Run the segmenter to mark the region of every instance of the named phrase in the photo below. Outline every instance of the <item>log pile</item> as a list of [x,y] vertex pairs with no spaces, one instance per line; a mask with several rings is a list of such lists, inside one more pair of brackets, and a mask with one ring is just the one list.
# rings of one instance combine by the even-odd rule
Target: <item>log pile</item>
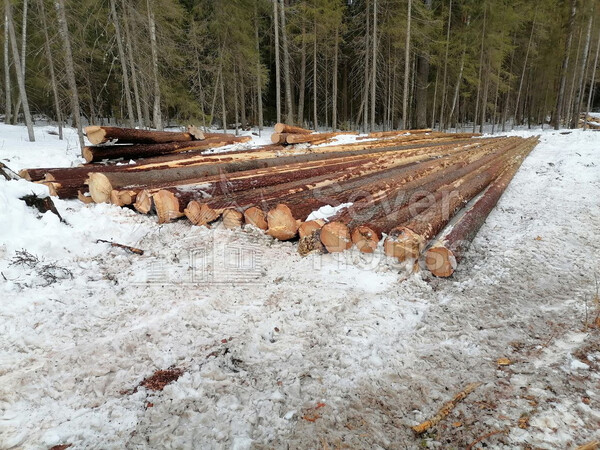
[[[143,214],[156,214],[160,224],[183,218],[196,226],[208,226],[220,219],[226,228],[235,229],[245,224],[253,226],[280,240],[299,239],[299,253],[342,252],[354,246],[361,252],[371,253],[380,248],[392,259],[414,262],[424,256],[424,264],[436,276],[451,276],[471,241],[519,168],[520,164],[537,143],[537,138],[501,137],[481,138],[475,134],[451,134],[422,130],[373,133],[346,144],[316,145],[329,141],[340,133],[318,133],[284,124],[277,124],[272,139],[273,144],[252,149],[206,154],[207,149],[244,141],[236,136],[204,134],[191,127],[187,132],[175,133],[89,126],[86,131],[92,145],[83,151],[88,164],[72,168],[28,169],[20,174],[26,178],[47,185],[53,195],[132,208]],[[308,220],[311,213],[323,206],[349,204],[327,220]],[[136,160],[129,164],[116,164],[116,158]]]

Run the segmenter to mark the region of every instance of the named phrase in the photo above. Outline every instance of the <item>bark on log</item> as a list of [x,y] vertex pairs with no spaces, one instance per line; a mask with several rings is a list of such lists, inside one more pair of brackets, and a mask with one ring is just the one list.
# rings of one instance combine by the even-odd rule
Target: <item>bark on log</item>
[[277,123],[274,128],[275,133],[279,133],[302,134],[311,134],[312,132],[313,131],[309,130],[299,127],[288,125],[284,123]]
[[332,138],[339,135],[344,135],[359,134],[355,132],[332,132],[330,133],[301,134],[287,134],[286,139],[286,144],[311,143],[318,142]]
[[[365,149],[337,152],[317,152],[259,159],[263,152],[253,153],[250,159],[247,155],[238,154],[230,155],[216,155],[199,159],[195,158],[187,164],[177,161],[165,167],[163,164],[139,166],[127,171],[97,172],[91,183],[99,182],[109,187],[108,191],[96,189],[97,196],[93,199],[98,202],[108,202],[111,189],[120,189],[124,187],[161,185],[177,183],[182,180],[197,179],[204,177],[227,173],[279,166],[287,164],[302,163],[325,160],[349,156],[367,155],[374,152],[369,148]],[[377,153],[404,152],[410,156],[409,149],[422,156],[429,153],[436,154],[435,146],[440,147],[439,152],[445,149],[442,144],[436,142],[430,145],[418,146],[395,146],[378,150]],[[461,149],[461,142],[451,144],[457,151]],[[270,156],[273,152],[265,152]]]
[[97,145],[112,141],[117,141],[121,143],[146,144],[176,142],[185,142],[205,139],[206,135],[199,135],[192,128],[191,132],[177,132],[161,131],[145,130],[129,128],[94,126],[89,126],[84,129],[88,139],[92,145]]
[[[349,190],[363,188],[366,182],[378,182],[372,189],[380,189],[387,184],[393,175],[409,174],[413,171],[410,167],[420,161],[432,159],[432,152],[428,149],[418,149],[396,154],[390,154],[382,153],[380,158],[365,163],[357,166],[352,170],[324,170],[323,174],[315,177],[297,179],[292,176],[293,181],[281,184],[269,185],[263,188],[249,190],[238,195],[221,195],[206,199],[213,194],[206,192],[206,185],[196,188],[189,186],[170,188],[166,188],[174,193],[179,200],[180,211],[191,200],[202,198],[214,208],[218,209],[228,207],[234,202],[241,211],[251,206],[259,206],[263,209],[267,210],[284,201],[290,206],[294,206],[294,216],[301,218],[306,217],[310,212],[327,203],[331,195],[344,196],[349,194],[343,192],[342,187]],[[442,147],[441,154],[463,152],[465,147]],[[322,189],[334,185],[332,192],[321,191],[319,195],[312,196],[307,192],[316,189]],[[441,167],[437,160],[426,166],[428,170]],[[235,182],[228,181],[226,185],[236,188]],[[397,169],[388,176],[386,171],[393,168]],[[483,144],[470,142],[470,146],[478,146]],[[297,170],[290,173],[300,174]],[[400,183],[400,178],[393,182]],[[434,155],[440,154],[437,149]],[[267,178],[272,182],[275,178]],[[95,176],[101,178],[104,174]]]
[[252,137],[246,136],[239,137],[231,136],[219,136],[205,139],[201,141],[181,142],[171,142],[151,144],[118,145],[104,146],[87,146],[82,149],[82,155],[87,163],[98,162],[108,159],[117,159],[121,158],[130,159],[137,159],[169,154],[173,154],[192,151],[197,152],[201,152],[210,149],[237,143],[242,143],[250,141]]
[[387,233],[393,228],[399,226],[431,205],[430,201],[438,201],[440,194],[436,192],[443,186],[451,183],[460,178],[465,177],[499,158],[505,158],[509,152],[515,149],[522,144],[522,138],[515,138],[508,140],[484,145],[477,150],[473,150],[465,155],[460,154],[454,157],[438,161],[437,170],[429,173],[424,173],[422,178],[414,179],[400,185],[395,189],[391,188],[382,192],[382,196],[354,202],[352,206],[329,219],[346,223],[352,229],[358,226],[368,226],[370,230],[377,234]]
[[[520,147],[517,152],[513,154],[508,162],[501,160],[496,162],[484,171],[474,176],[458,180],[445,189],[442,199],[426,210],[412,219],[403,226],[392,230],[386,241],[386,249],[401,261],[417,257],[423,250],[426,244],[450,221],[457,211],[489,185],[506,167],[510,167],[519,161],[519,152],[524,150]],[[387,241],[390,241],[389,247]]]
[[465,252],[492,210],[521,166],[522,162],[535,146],[536,142],[531,142],[530,147],[517,157],[518,159],[495,180],[489,186],[473,204],[466,210],[461,215],[451,228],[445,231],[427,251],[425,255],[425,264],[430,272],[439,277],[448,277],[452,275]]

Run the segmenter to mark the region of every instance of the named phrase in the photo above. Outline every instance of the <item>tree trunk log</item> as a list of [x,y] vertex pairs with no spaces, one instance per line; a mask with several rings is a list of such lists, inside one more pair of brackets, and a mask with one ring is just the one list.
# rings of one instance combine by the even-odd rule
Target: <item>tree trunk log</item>
[[250,136],[237,137],[229,135],[218,135],[218,136],[205,139],[201,141],[179,142],[171,142],[148,144],[122,145],[117,145],[92,147],[88,146],[83,148],[82,155],[87,163],[97,162],[107,159],[129,158],[136,159],[192,151],[196,152],[233,144],[247,142],[251,140]]
[[277,123],[274,128],[275,133],[301,134],[310,134],[314,132],[300,127],[288,125],[284,123]]
[[427,250],[425,257],[425,263],[430,272],[439,277],[448,277],[452,275],[470,244],[506,189],[512,179],[519,169],[523,161],[535,146],[532,144],[519,156],[517,160],[500,175],[485,191],[478,200],[467,209],[453,225],[450,229],[437,239],[435,243]]

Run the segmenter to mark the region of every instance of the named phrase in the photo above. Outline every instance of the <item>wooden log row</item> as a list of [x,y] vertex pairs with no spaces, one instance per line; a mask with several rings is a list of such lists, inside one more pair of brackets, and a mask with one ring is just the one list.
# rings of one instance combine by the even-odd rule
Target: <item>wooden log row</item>
[[150,144],[176,142],[185,142],[197,140],[202,140],[208,137],[214,137],[215,133],[203,133],[195,127],[189,126],[187,132],[177,132],[148,130],[129,128],[98,126],[87,126],[84,131],[88,139],[92,145],[98,145],[114,141],[121,143],[140,144]]
[[[23,178],[30,181],[42,181],[47,173],[54,175],[57,180],[81,178],[83,182],[90,172],[118,172],[143,171],[149,168],[156,169],[189,166],[202,163],[276,157],[281,154],[284,147],[277,145],[268,145],[255,149],[243,150],[211,155],[207,155],[193,151],[183,154],[170,154],[139,160],[132,164],[125,164],[117,165],[113,162],[105,165],[94,164],[68,168],[34,168],[20,170],[19,175]],[[339,145],[313,149],[294,149],[295,154],[319,152],[328,153],[354,151],[373,151],[380,148],[404,147],[408,149],[423,146],[432,146],[441,145],[445,143],[464,140],[460,135],[445,133],[430,136],[420,135],[382,140]]]
[[[406,221],[441,198],[441,189],[459,179],[470,176],[487,168],[497,160],[506,158],[506,152],[511,148],[506,146],[491,145],[487,152],[473,153],[469,158],[457,159],[448,163],[441,173],[434,172],[420,179],[411,180],[402,185],[384,192],[384,195],[362,199],[331,218],[329,222],[338,222],[353,230],[353,241],[362,252],[372,252],[376,247],[382,235]],[[520,138],[516,138],[510,146],[514,148]]]
[[314,132],[313,131],[299,127],[288,125],[284,123],[276,123],[274,129],[275,133],[296,134],[311,134]]
[[[255,152],[251,156],[240,154],[228,155],[224,154],[198,159],[194,158],[193,162],[183,165],[177,163],[166,167],[161,164],[139,167],[132,170],[108,172],[106,171],[94,173],[94,177],[90,176],[88,184],[90,188],[90,192],[95,202],[100,203],[110,201],[110,192],[114,189],[118,190],[127,186],[151,186],[159,184],[174,184],[186,180],[197,179],[227,173],[278,166],[286,164],[301,163],[350,156],[366,155],[373,152],[371,148],[357,150],[334,152],[315,152],[280,156],[273,152]],[[378,153],[388,152],[407,151],[417,149],[422,153],[435,151],[435,147],[442,147],[443,142],[435,142],[430,144],[411,146],[401,146],[379,149]],[[461,141],[455,141],[456,148],[462,145]]]
[[[302,178],[303,174],[293,175],[294,171],[286,171],[292,181],[283,184],[271,185],[274,181],[284,181],[276,175],[270,175],[265,183],[266,187],[249,191],[236,195],[215,195],[206,199],[206,185],[196,189],[192,186],[186,186],[182,189],[176,187],[167,189],[174,195],[169,205],[177,209],[158,219],[162,222],[183,212],[189,201],[196,200],[207,202],[215,209],[222,209],[234,204],[241,208],[260,205],[266,210],[275,203],[286,201],[295,203],[296,212],[298,219],[322,205],[334,195],[340,196],[359,188],[369,182],[385,182],[388,178],[411,170],[412,165],[435,158],[436,162],[426,165],[428,169],[442,167],[437,159],[446,155],[464,152],[471,148],[485,147],[486,142],[472,142],[459,147],[452,146],[437,148],[435,154],[429,149],[421,149],[392,153],[380,152],[372,159],[349,161],[345,159],[336,159],[336,165],[326,165],[312,178]],[[149,212],[151,192],[142,192],[136,201],[135,207],[141,212]],[[328,186],[333,186],[331,193],[323,190]],[[316,195],[309,193],[313,189],[319,190]],[[385,170],[398,169],[388,174]],[[345,167],[349,171],[337,170]],[[167,210],[161,207],[162,212]]]
[[359,132],[331,132],[327,133],[302,134],[286,133],[276,133],[272,134],[271,139],[272,143],[286,145],[304,143],[308,143],[315,144],[323,142],[337,136],[344,135],[357,135]]
[[425,253],[425,263],[428,270],[437,277],[450,277],[456,269],[458,264],[464,255],[470,244],[503,194],[529,152],[534,148],[533,144],[529,150],[524,152],[514,164],[506,169],[481,195],[471,206],[462,213],[456,222],[442,233]]
[[247,142],[251,140],[251,136],[246,136],[238,137],[230,135],[222,135],[201,140],[186,142],[172,142],[148,144],[119,145],[103,146],[87,146],[82,149],[82,155],[87,163],[97,162],[109,159],[117,159],[121,158],[132,159],[146,158],[155,156],[193,151],[203,151],[228,145]]
[[[328,242],[322,242],[329,251],[342,251],[353,243],[363,252],[370,253],[376,248],[382,236],[384,230],[392,229],[392,233],[398,226],[403,224],[432,206],[448,197],[450,193],[456,193],[458,187],[476,178],[482,173],[494,174],[504,163],[507,157],[504,153],[496,151],[486,157],[471,162],[465,165],[456,164],[438,176],[431,176],[405,184],[399,194],[410,194],[396,197],[397,190],[391,190],[389,195],[390,199],[389,203],[394,209],[389,212],[384,208],[380,208],[380,216],[370,220],[359,208],[359,214],[345,211],[332,218],[330,224],[336,223],[335,228],[344,238],[351,235],[351,241],[343,248],[336,245],[332,235]],[[348,223],[353,223],[353,231],[348,227]],[[331,245],[337,250],[330,250]]]
[[[251,207],[245,210],[243,216],[239,210],[228,208],[217,210],[212,209],[208,205],[191,202],[184,214],[192,220],[192,210],[196,209],[196,214],[204,214],[205,219],[200,222],[209,223],[222,216],[225,227],[238,227],[244,222],[265,230],[275,238],[284,240],[295,237],[298,231],[301,235],[300,247],[306,244],[306,240],[317,235],[318,245],[326,248],[330,251],[340,251],[349,247],[352,243],[352,237],[348,229],[341,224],[331,222],[323,226],[323,222],[315,221],[301,223],[295,218],[292,211],[287,204],[276,204],[266,215],[261,208]],[[473,175],[467,180],[460,180],[452,185],[452,189],[459,189],[461,195],[468,195],[468,193],[478,189],[492,178],[501,165],[497,164],[487,168],[487,170]],[[157,198],[162,197],[162,192]]]
[[443,201],[439,201],[403,225],[392,230],[385,242],[384,247],[387,255],[395,257],[402,261],[409,259],[417,259],[425,247],[448,223],[459,209],[482,191],[505,170],[512,170],[513,166],[518,165],[537,143],[537,138],[528,138],[524,145],[512,152],[508,165],[496,165],[476,177],[457,186],[453,186],[451,191],[453,195]]
[[242,171],[197,179],[184,180],[175,184],[171,183],[154,184],[152,189],[146,189],[146,186],[127,186],[122,189],[139,191],[146,190],[151,194],[161,189],[171,190],[179,200],[185,204],[192,200],[211,198],[244,190],[256,189],[274,185],[282,185],[300,179],[302,184],[312,183],[311,178],[335,171],[346,170],[356,170],[361,166],[378,164],[382,167],[390,167],[398,163],[398,158],[404,163],[464,150],[471,148],[481,148],[487,146],[489,142],[470,142],[459,145],[436,147],[434,151],[423,149],[406,151],[400,150],[393,152],[381,152],[288,164],[258,169]]

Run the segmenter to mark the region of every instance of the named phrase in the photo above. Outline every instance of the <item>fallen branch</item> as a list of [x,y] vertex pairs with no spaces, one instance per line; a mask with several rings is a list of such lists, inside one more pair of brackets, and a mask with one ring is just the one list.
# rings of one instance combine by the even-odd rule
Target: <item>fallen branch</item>
[[418,425],[412,427],[416,434],[421,434],[425,432],[436,425],[442,420],[449,415],[450,412],[463,400],[472,392],[482,384],[480,383],[471,383],[465,387],[465,389],[460,392],[450,401],[444,404],[442,407],[434,417]]
[[109,241],[101,239],[99,239],[95,242],[100,243],[105,243],[109,244],[113,247],[121,248],[131,252],[135,254],[142,255],[144,254],[144,251],[138,248],[122,244],[116,243]]
[[474,441],[469,444],[466,448],[466,450],[471,450],[475,445],[484,440],[494,435],[502,433],[507,433],[509,429],[501,429],[499,430],[495,430],[486,434],[481,436]]

